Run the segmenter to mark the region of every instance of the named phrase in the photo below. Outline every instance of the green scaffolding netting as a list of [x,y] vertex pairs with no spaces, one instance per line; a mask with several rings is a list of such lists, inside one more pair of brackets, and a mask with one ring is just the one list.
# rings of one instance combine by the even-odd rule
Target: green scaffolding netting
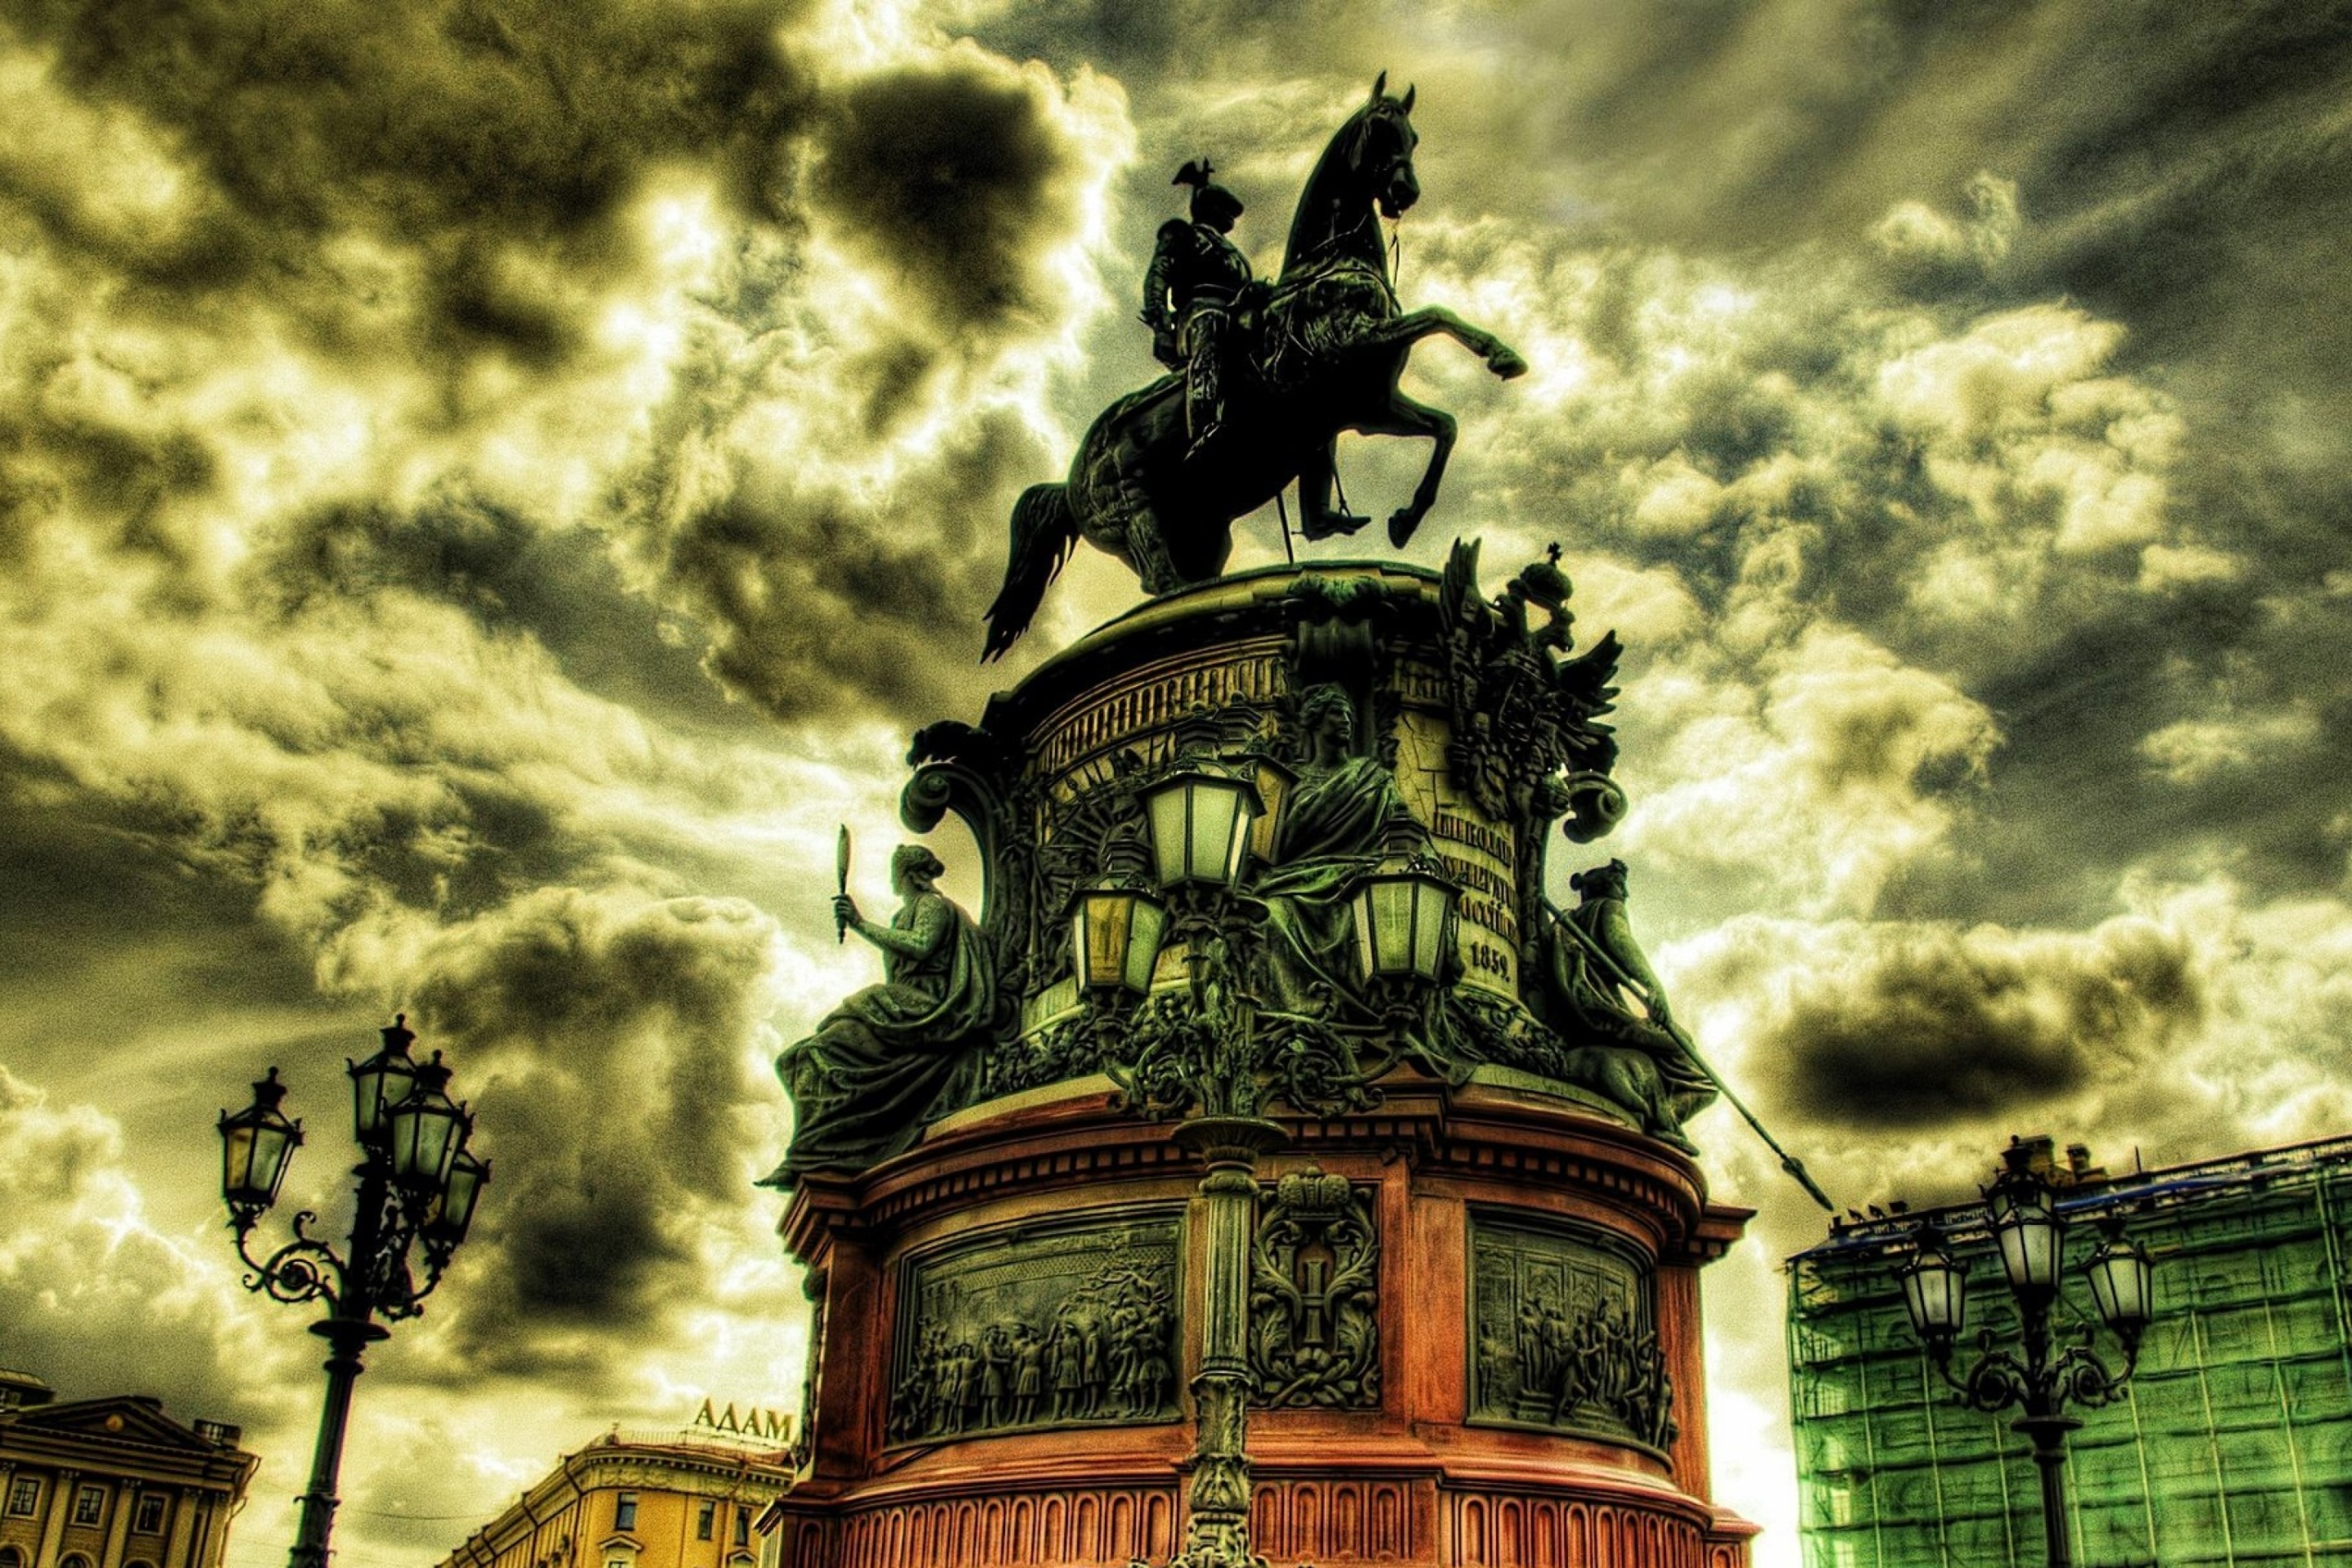
[[[2157,1256],[2157,1309],[2126,1401],[2078,1415],[2064,1466],[2075,1563],[2081,1568],[2283,1568],[2288,1564],[2352,1564],[2352,1342],[2345,1258],[2352,1242],[2352,1142],[2271,1166],[2252,1159],[2201,1173],[2198,1166],[2114,1185],[2101,1198]],[[1990,1568],[2044,1561],[2039,1485],[2026,1439],[2009,1429],[2015,1412],[1989,1416],[1958,1405],[1913,1336],[1893,1277],[1896,1232],[1883,1226],[1829,1242],[1791,1260],[1789,1342],[1805,1568]],[[1953,1358],[1960,1367],[1975,1355],[1974,1325],[1987,1324],[2013,1344],[2016,1311],[1983,1236],[1962,1231],[1956,1250],[1970,1263],[1969,1333]],[[2071,1343],[2094,1326],[2079,1269],[2098,1239],[2087,1223],[2069,1228],[2069,1281],[2053,1331]]]

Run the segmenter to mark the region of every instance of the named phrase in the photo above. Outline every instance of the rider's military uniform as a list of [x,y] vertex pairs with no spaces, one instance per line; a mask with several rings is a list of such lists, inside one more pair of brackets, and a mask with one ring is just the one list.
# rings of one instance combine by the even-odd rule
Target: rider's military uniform
[[1223,384],[1230,361],[1235,305],[1254,275],[1246,258],[1227,236],[1205,222],[1171,219],[1161,226],[1146,280],[1141,318],[1154,331],[1154,357],[1184,374],[1187,425],[1192,448],[1196,450],[1215,433],[1224,417]]

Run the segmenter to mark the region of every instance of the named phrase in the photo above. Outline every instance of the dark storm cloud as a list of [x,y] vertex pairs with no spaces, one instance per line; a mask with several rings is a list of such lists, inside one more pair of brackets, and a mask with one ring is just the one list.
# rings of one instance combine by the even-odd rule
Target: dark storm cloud
[[[672,525],[658,569],[714,630],[705,664],[715,677],[774,717],[788,721],[878,710],[912,728],[967,700],[976,681],[980,616],[1001,581],[1012,499],[1022,482],[1051,471],[1049,458],[1014,409],[979,417],[904,468],[886,495],[852,498],[814,474],[786,473],[771,480],[734,483],[722,500],[697,507]],[[649,487],[644,508],[666,510],[660,491]]]
[[2082,938],[2013,933],[1995,927],[1884,925],[1853,929],[1815,947],[1787,974],[1748,1060],[1769,1064],[1780,1093],[1811,1119],[1885,1132],[2022,1112],[2081,1090],[2094,1079],[2126,1074],[2203,1021],[2204,1003],[2187,942],[2150,922],[2117,920]]
[[[104,257],[170,293],[234,281],[270,288],[318,270],[311,247],[340,232],[357,231],[425,257],[436,301],[418,324],[424,342],[445,350],[501,345],[527,362],[544,362],[568,346],[564,321],[499,280],[491,249],[504,240],[565,241],[571,267],[596,267],[604,225],[649,169],[679,158],[709,164],[746,211],[774,211],[783,141],[807,114],[811,86],[776,38],[793,10],[769,2],[642,6],[612,0],[475,0],[393,8],[314,0],[93,5],[38,0],[14,12],[25,37],[56,50],[61,79],[90,101],[128,107],[163,132],[208,179],[199,222],[148,252]],[[53,238],[71,246],[86,240],[46,209]]]
[[852,224],[876,263],[904,277],[914,303],[935,312],[950,331],[978,325],[1000,331],[1009,318],[1037,320],[1054,304],[1039,271],[1039,236],[1068,228],[1069,151],[1048,118],[1042,88],[1029,76],[985,68],[975,52],[876,74],[851,86],[833,107],[820,136],[813,194],[820,203]]
[[579,1332],[658,1328],[666,1304],[694,1293],[698,1214],[740,1206],[754,1155],[740,1109],[756,1096],[742,1070],[761,1013],[772,928],[747,906],[726,900],[631,901],[552,889],[441,938],[427,953],[413,994],[425,1045],[447,1047],[478,1113],[479,1144],[495,1158],[494,1184],[467,1255],[464,1301],[449,1309],[462,1354],[477,1371],[512,1374],[541,1373],[582,1355]]

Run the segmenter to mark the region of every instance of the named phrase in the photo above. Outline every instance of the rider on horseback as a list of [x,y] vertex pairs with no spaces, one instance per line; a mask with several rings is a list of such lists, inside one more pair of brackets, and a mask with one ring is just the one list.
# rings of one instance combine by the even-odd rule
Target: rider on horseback
[[1244,207],[1229,189],[1212,182],[1213,165],[1204,158],[1185,163],[1171,184],[1193,186],[1190,223],[1173,218],[1163,225],[1147,273],[1141,319],[1154,332],[1154,357],[1185,377],[1185,409],[1191,452],[1197,453],[1218,432],[1225,414],[1223,384],[1233,361],[1234,317],[1238,300],[1254,278],[1249,261],[1227,237]]

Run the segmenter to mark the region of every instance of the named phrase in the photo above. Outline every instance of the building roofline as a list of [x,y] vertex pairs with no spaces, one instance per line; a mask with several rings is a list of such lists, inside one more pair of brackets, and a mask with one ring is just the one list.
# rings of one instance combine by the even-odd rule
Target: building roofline
[[[2058,1186],[2055,1205],[2062,1215],[2088,1215],[2124,1206],[2175,1207],[2220,1192],[2269,1184],[2282,1177],[2311,1178],[2340,1166],[2352,1166],[2352,1135],[2338,1135]],[[1786,1267],[1852,1256],[1873,1256],[1906,1243],[1922,1222],[1933,1221],[1953,1239],[1966,1243],[1987,1233],[1988,1220],[1982,1201],[1963,1201],[1855,1222],[1833,1221],[1830,1237],[1787,1258]]]

